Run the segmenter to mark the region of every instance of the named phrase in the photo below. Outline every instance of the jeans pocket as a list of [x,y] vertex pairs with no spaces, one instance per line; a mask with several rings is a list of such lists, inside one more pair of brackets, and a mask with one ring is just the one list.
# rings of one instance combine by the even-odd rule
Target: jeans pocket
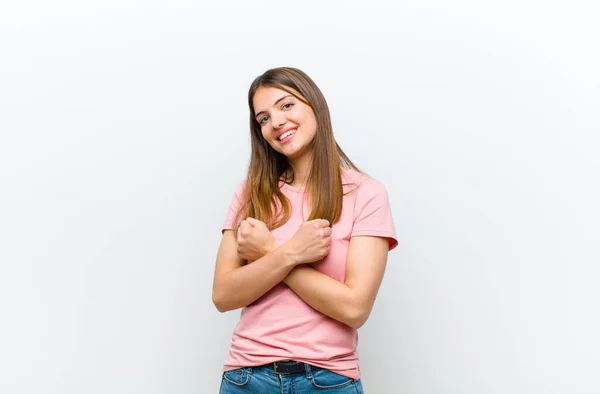
[[250,380],[251,375],[247,368],[239,368],[237,369],[231,370],[223,372],[223,379],[229,383],[238,386],[244,386],[248,384]]
[[353,384],[355,380],[351,378],[341,375],[326,369],[322,369],[317,371],[312,372],[311,381],[314,387],[322,389],[331,389],[344,387]]

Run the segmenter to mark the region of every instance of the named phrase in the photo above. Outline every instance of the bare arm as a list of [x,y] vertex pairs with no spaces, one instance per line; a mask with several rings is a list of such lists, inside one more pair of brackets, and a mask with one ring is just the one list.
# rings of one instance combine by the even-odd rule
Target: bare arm
[[342,283],[321,272],[307,265],[298,265],[289,272],[284,281],[294,292],[313,308],[330,317],[357,329],[364,324],[370,314],[384,274],[388,254],[389,242],[386,238],[367,236],[358,236],[351,238],[348,252],[345,283]]
[[354,328],[358,328],[365,323],[371,311],[383,277],[387,260],[389,243],[387,239],[383,238],[367,236],[351,237],[348,255],[345,283],[341,283],[325,274],[305,265],[296,267],[285,277],[284,282],[300,297],[309,305],[320,312]]
[[295,265],[293,263],[279,246],[250,264],[246,264],[246,261],[238,256],[236,234],[235,230],[226,230],[223,235],[217,257],[213,285],[213,303],[220,312],[232,310],[245,306],[255,301],[269,290],[282,281]]
[[[282,281],[294,266],[319,260],[328,253],[331,240],[331,231],[328,221],[319,219],[313,220],[302,225],[291,240],[278,248],[269,231],[263,223],[252,218],[248,218],[240,224],[237,234],[232,230],[226,230],[223,235],[217,258],[213,286],[213,301],[218,310],[222,312],[243,307],[255,301],[269,290]],[[246,260],[255,260],[251,263],[246,265]]]

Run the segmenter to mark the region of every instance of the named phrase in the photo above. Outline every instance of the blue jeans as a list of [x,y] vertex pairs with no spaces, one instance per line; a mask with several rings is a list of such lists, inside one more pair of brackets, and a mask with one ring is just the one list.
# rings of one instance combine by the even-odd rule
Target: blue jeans
[[271,369],[267,367],[246,367],[224,372],[223,375],[219,394],[303,394],[320,393],[343,394],[364,394],[360,379],[356,380],[338,374],[326,369],[313,370],[310,366],[305,365],[305,373],[291,374],[277,374]]

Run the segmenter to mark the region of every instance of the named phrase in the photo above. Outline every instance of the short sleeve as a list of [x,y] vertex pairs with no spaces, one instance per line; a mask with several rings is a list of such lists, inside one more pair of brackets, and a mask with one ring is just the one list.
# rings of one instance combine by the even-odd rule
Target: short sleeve
[[238,186],[231,200],[224,224],[221,232],[222,234],[225,230],[236,229],[237,225],[235,222],[238,212],[242,204],[243,195],[246,181],[242,181]]
[[374,236],[388,238],[389,244],[389,250],[394,249],[398,244],[387,192],[385,188],[380,182],[370,178],[363,181],[358,187],[354,210],[354,221],[351,236]]

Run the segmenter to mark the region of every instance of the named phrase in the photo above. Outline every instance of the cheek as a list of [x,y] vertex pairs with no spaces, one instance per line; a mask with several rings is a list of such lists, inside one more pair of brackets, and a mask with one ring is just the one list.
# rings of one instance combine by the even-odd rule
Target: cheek
[[277,151],[279,151],[278,148],[277,144],[270,138],[269,137],[269,132],[263,128],[262,130],[261,128],[261,133],[262,137],[268,144],[270,146]]
[[317,123],[311,120],[307,123],[308,125],[307,129],[308,133],[307,133],[310,137],[311,139],[315,137],[317,129]]
[[262,138],[268,142],[270,145],[271,143],[269,136],[269,132],[268,127],[263,127],[262,129],[261,127],[261,132]]
[[313,114],[307,114],[304,118],[304,122],[307,127],[308,131],[309,129],[310,134],[316,134],[317,124],[316,118],[315,118]]

